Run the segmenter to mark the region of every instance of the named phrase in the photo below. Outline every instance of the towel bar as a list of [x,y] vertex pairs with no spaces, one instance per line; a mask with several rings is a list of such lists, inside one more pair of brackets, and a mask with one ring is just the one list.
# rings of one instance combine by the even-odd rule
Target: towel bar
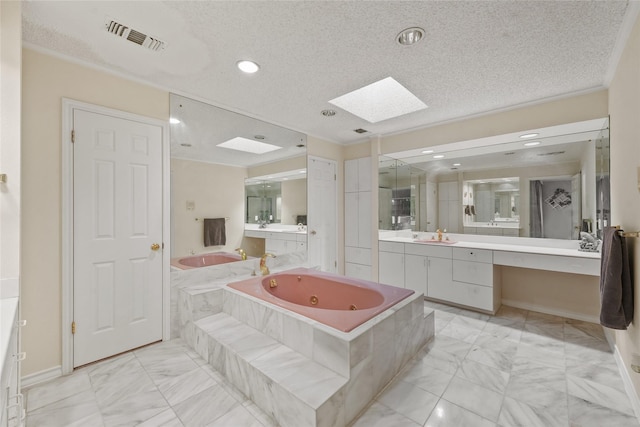
[[[640,237],[640,231],[631,232],[619,231],[618,230],[618,234],[622,237],[633,237],[637,238]],[[620,226],[615,226],[614,228],[618,229],[622,228]]]
[[640,232],[636,231],[637,232],[627,232],[619,231],[618,234],[623,237],[640,237]]
[[[230,219],[230,217],[225,217],[225,221],[229,221]],[[195,218],[195,221],[199,221],[202,219],[200,218]]]

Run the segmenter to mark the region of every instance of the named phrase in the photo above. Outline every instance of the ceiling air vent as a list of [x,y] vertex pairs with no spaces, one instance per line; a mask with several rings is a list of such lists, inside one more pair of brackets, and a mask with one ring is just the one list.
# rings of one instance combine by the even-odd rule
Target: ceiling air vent
[[356,129],[353,131],[360,134],[368,132],[367,130],[360,128]]
[[117,36],[154,51],[159,51],[165,49],[166,43],[155,38],[147,35],[124,25],[112,20],[107,20],[106,25],[107,31]]

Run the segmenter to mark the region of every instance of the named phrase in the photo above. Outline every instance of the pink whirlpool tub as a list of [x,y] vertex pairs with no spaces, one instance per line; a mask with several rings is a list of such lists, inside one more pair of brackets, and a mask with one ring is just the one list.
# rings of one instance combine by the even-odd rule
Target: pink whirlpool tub
[[415,292],[410,290],[352,278],[305,268],[299,268],[229,284],[229,287],[302,315],[347,333]]
[[171,258],[171,265],[180,269],[189,269],[209,266],[222,264],[239,261],[242,261],[241,255],[225,252],[214,252],[216,253],[211,253],[195,255],[185,257]]

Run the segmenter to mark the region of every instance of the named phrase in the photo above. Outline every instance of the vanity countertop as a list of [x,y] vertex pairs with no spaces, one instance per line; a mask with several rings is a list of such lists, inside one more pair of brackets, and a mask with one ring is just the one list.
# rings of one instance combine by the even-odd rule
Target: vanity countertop
[[421,244],[439,246],[479,249],[484,249],[498,251],[515,252],[548,255],[575,257],[591,259],[600,259],[600,252],[582,252],[577,249],[578,241],[574,241],[576,249],[550,246],[540,246],[526,245],[528,238],[507,238],[514,239],[512,243],[505,242],[503,237],[500,241],[487,241],[483,242],[473,241],[458,240],[458,238],[464,238],[464,235],[457,235],[448,237],[455,243],[446,244],[435,242],[431,243],[419,242],[416,240],[430,239],[432,233],[426,233],[426,235],[415,240],[413,237],[395,236],[379,237],[381,241]]

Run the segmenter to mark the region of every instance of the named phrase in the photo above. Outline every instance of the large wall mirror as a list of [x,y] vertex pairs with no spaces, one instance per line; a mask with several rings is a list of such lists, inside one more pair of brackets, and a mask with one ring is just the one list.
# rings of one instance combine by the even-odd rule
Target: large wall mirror
[[529,135],[523,132],[384,155],[379,158],[379,228],[385,230],[407,230],[434,232],[439,229],[455,233],[566,239],[578,239],[580,230],[598,234],[609,222],[609,121],[605,118],[541,129]]
[[[175,258],[211,252],[233,252],[242,246],[249,255],[260,256],[265,250],[264,238],[247,236],[245,231],[262,221],[274,231],[283,231],[276,227],[288,225],[297,229],[297,220],[306,217],[306,135],[179,95],[170,94],[171,120],[171,256]],[[204,219],[225,219],[225,241],[204,246]]]

